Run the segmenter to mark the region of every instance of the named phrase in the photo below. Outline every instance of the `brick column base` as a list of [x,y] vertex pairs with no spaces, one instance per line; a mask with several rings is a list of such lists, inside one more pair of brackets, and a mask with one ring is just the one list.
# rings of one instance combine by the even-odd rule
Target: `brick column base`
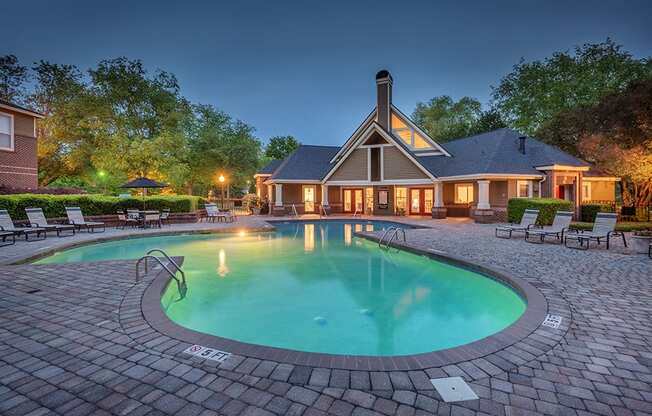
[[445,219],[447,215],[447,211],[446,207],[433,207],[431,211],[432,213],[432,218],[435,219]]
[[506,222],[506,211],[504,208],[482,209],[472,208],[470,214],[471,218],[473,218],[476,223],[489,223]]

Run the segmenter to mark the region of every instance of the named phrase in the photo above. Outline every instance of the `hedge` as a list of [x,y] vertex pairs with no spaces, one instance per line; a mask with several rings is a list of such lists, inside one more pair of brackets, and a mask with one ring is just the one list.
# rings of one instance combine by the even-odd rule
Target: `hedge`
[[[93,194],[71,195],[15,194],[13,195],[0,195],[0,209],[7,209],[14,220],[26,219],[25,208],[33,207],[42,208],[47,218],[65,217],[65,206],[79,206],[85,216],[96,215],[115,214],[116,210],[135,209],[143,209],[143,198],[124,198]],[[173,212],[191,212],[202,206],[205,201],[203,198],[195,196],[151,196],[145,198],[146,208],[156,210],[169,209]]]
[[519,223],[523,214],[526,209],[539,209],[539,214],[537,224],[542,225],[548,225],[552,224],[556,211],[573,211],[573,206],[571,201],[549,198],[513,198],[508,200],[508,221],[515,223]]
[[613,206],[606,204],[583,204],[580,208],[580,218],[582,222],[587,222],[591,223],[595,221],[595,218],[598,212],[613,212]]
[[[635,231],[652,230],[652,222],[618,222],[616,225],[616,230],[619,231],[628,232]],[[591,230],[594,224],[591,222],[573,222],[570,227],[571,229],[586,230]]]

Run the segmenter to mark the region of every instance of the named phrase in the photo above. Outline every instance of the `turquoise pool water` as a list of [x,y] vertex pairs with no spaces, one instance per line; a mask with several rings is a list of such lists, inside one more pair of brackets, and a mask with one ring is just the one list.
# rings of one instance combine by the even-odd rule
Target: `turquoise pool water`
[[154,237],[117,241],[76,248],[42,259],[37,263],[53,263],[138,258],[151,248],[158,247],[173,255],[183,255],[188,288],[186,297],[180,300],[176,285],[169,285],[161,301],[167,316],[180,325],[199,331],[244,342],[304,351],[339,354],[381,356],[423,353],[462,345],[496,333],[517,320],[525,310],[526,302],[507,286],[479,274],[406,252],[380,250],[376,243],[352,236],[355,230],[383,229],[390,223],[374,222],[319,221],[306,223],[276,223],[277,231],[273,233],[223,235],[193,235]]

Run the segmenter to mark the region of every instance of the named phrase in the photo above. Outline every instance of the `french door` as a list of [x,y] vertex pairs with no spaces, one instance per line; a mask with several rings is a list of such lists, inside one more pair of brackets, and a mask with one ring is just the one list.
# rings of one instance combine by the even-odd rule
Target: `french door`
[[314,186],[303,186],[303,191],[304,213],[311,213],[315,212],[315,197],[316,191]]
[[364,200],[363,197],[363,189],[343,189],[343,200],[344,202],[343,211],[347,213],[355,213],[353,212],[363,213]]
[[409,193],[410,197],[409,202],[409,213],[412,215],[430,215],[432,210],[434,197],[434,193],[432,188],[410,188]]

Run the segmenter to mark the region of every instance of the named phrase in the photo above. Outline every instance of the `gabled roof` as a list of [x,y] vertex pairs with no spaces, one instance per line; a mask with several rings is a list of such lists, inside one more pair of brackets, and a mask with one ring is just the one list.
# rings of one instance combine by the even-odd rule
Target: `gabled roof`
[[0,100],[0,109],[7,109],[41,119],[45,116],[35,111],[18,105],[4,100]]
[[529,137],[525,141],[525,155],[519,151],[519,138],[523,135],[512,129],[504,128],[489,132],[448,142],[443,145],[453,157],[429,156],[417,157],[421,164],[436,176],[441,177],[477,174],[542,174],[536,167],[552,165],[563,165],[577,167],[586,167],[590,165],[554,147]]
[[276,169],[280,166],[283,161],[284,160],[276,159],[271,161],[266,165],[262,168],[257,171],[256,174],[259,175],[269,175],[273,174]]
[[333,157],[340,149],[340,147],[334,146],[302,145],[283,161],[271,176],[271,180],[304,180],[317,181],[321,180],[331,167],[330,161]]

